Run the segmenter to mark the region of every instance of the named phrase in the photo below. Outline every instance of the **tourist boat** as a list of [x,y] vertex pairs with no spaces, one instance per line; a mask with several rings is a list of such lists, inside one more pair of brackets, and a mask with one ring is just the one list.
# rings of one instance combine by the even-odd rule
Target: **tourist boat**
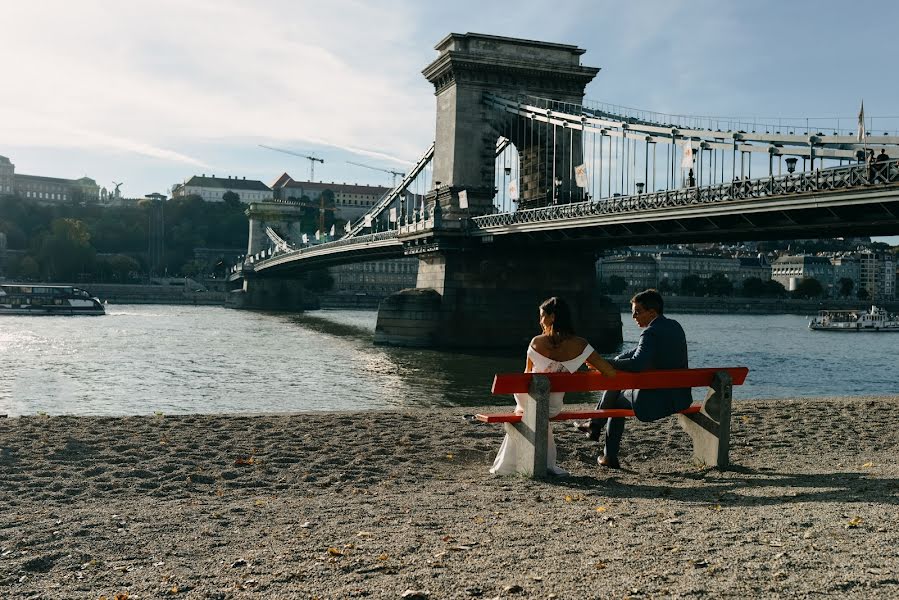
[[850,332],[873,331],[899,331],[899,316],[889,313],[884,309],[872,306],[870,311],[855,311],[851,310],[833,311],[823,310],[809,322],[809,329],[820,331],[843,331]]
[[0,284],[0,314],[15,315],[105,315],[105,309],[98,299],[93,297],[86,291],[70,286],[50,285]]

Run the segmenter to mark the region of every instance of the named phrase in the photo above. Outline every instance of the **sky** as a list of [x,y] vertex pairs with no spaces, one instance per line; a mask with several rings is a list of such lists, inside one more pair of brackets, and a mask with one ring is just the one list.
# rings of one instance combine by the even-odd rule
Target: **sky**
[[88,176],[111,190],[118,181],[127,198],[162,192],[196,174],[245,177],[271,183],[285,170],[296,179],[308,179],[310,161],[258,147],[269,145],[323,158],[315,167],[316,180],[385,185],[393,180],[388,173],[347,164],[347,160],[382,169],[405,170],[434,139],[435,101],[432,86],[420,73],[437,56],[433,46],[449,33],[472,32],[576,45],[586,50],[581,63],[603,69],[587,89],[587,99],[665,113],[757,118],[839,118],[854,124],[861,100],[876,130],[899,130],[899,80],[893,48],[899,4],[861,0],[851,4],[829,0],[759,1],[662,0],[538,2],[470,1],[431,3],[409,0],[256,0],[130,0],[46,0],[35,2],[3,0],[0,81],[0,155],[10,157],[19,173],[71,178]]

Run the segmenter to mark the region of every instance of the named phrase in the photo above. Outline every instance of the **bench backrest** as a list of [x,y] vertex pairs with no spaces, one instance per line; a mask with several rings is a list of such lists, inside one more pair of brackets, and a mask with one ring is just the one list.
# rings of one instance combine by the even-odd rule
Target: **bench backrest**
[[733,385],[742,385],[748,373],[748,367],[727,367],[644,371],[638,373],[618,371],[615,377],[607,377],[595,372],[557,373],[516,373],[495,375],[492,390],[494,394],[528,393],[533,375],[541,375],[550,379],[550,391],[555,392],[579,392],[609,390],[702,387],[711,386],[715,372],[726,371],[730,375]]

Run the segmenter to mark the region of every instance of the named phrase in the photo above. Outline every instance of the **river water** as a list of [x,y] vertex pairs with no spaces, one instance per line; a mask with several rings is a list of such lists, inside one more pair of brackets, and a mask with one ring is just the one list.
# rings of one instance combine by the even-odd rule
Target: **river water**
[[[510,398],[492,397],[489,392],[493,373],[520,371],[524,364],[524,347],[519,356],[494,356],[372,346],[377,311],[314,311],[298,315],[245,312],[216,307],[124,305],[109,306],[106,317],[0,317],[0,415],[36,414],[123,415],[194,413],[349,411],[416,406],[481,406],[511,402]],[[749,366],[748,383],[735,389],[735,399],[815,396],[896,394],[899,334],[845,334],[808,331],[805,317],[790,315],[683,315],[673,315],[687,331],[691,366]],[[631,347],[640,335],[637,326],[624,314],[624,348]],[[568,402],[586,402],[590,396],[569,394]]]

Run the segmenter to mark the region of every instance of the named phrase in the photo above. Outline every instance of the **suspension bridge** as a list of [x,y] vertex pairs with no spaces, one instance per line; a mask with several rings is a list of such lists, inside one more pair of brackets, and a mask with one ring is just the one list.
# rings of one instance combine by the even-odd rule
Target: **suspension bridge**
[[[734,119],[686,117],[629,109],[584,100],[584,88],[600,70],[579,64],[584,50],[573,46],[468,33],[449,35],[436,46],[438,57],[422,72],[435,86],[437,113],[436,139],[404,177],[338,239],[312,245],[301,243],[293,233],[300,212],[288,203],[258,203],[249,207],[251,236],[247,256],[233,269],[229,279],[243,290],[246,305],[268,307],[299,302],[302,272],[336,264],[414,255],[421,259],[416,290],[403,291],[381,304],[376,342],[454,347],[520,344],[533,333],[537,301],[553,293],[572,300],[584,331],[616,345],[620,340],[620,319],[616,307],[605,307],[593,291],[595,253],[607,248],[636,244],[774,239],[896,234],[899,230],[899,160],[899,134],[869,132],[864,121],[855,129],[809,120],[762,123]],[[868,160],[874,149],[890,151]]]

